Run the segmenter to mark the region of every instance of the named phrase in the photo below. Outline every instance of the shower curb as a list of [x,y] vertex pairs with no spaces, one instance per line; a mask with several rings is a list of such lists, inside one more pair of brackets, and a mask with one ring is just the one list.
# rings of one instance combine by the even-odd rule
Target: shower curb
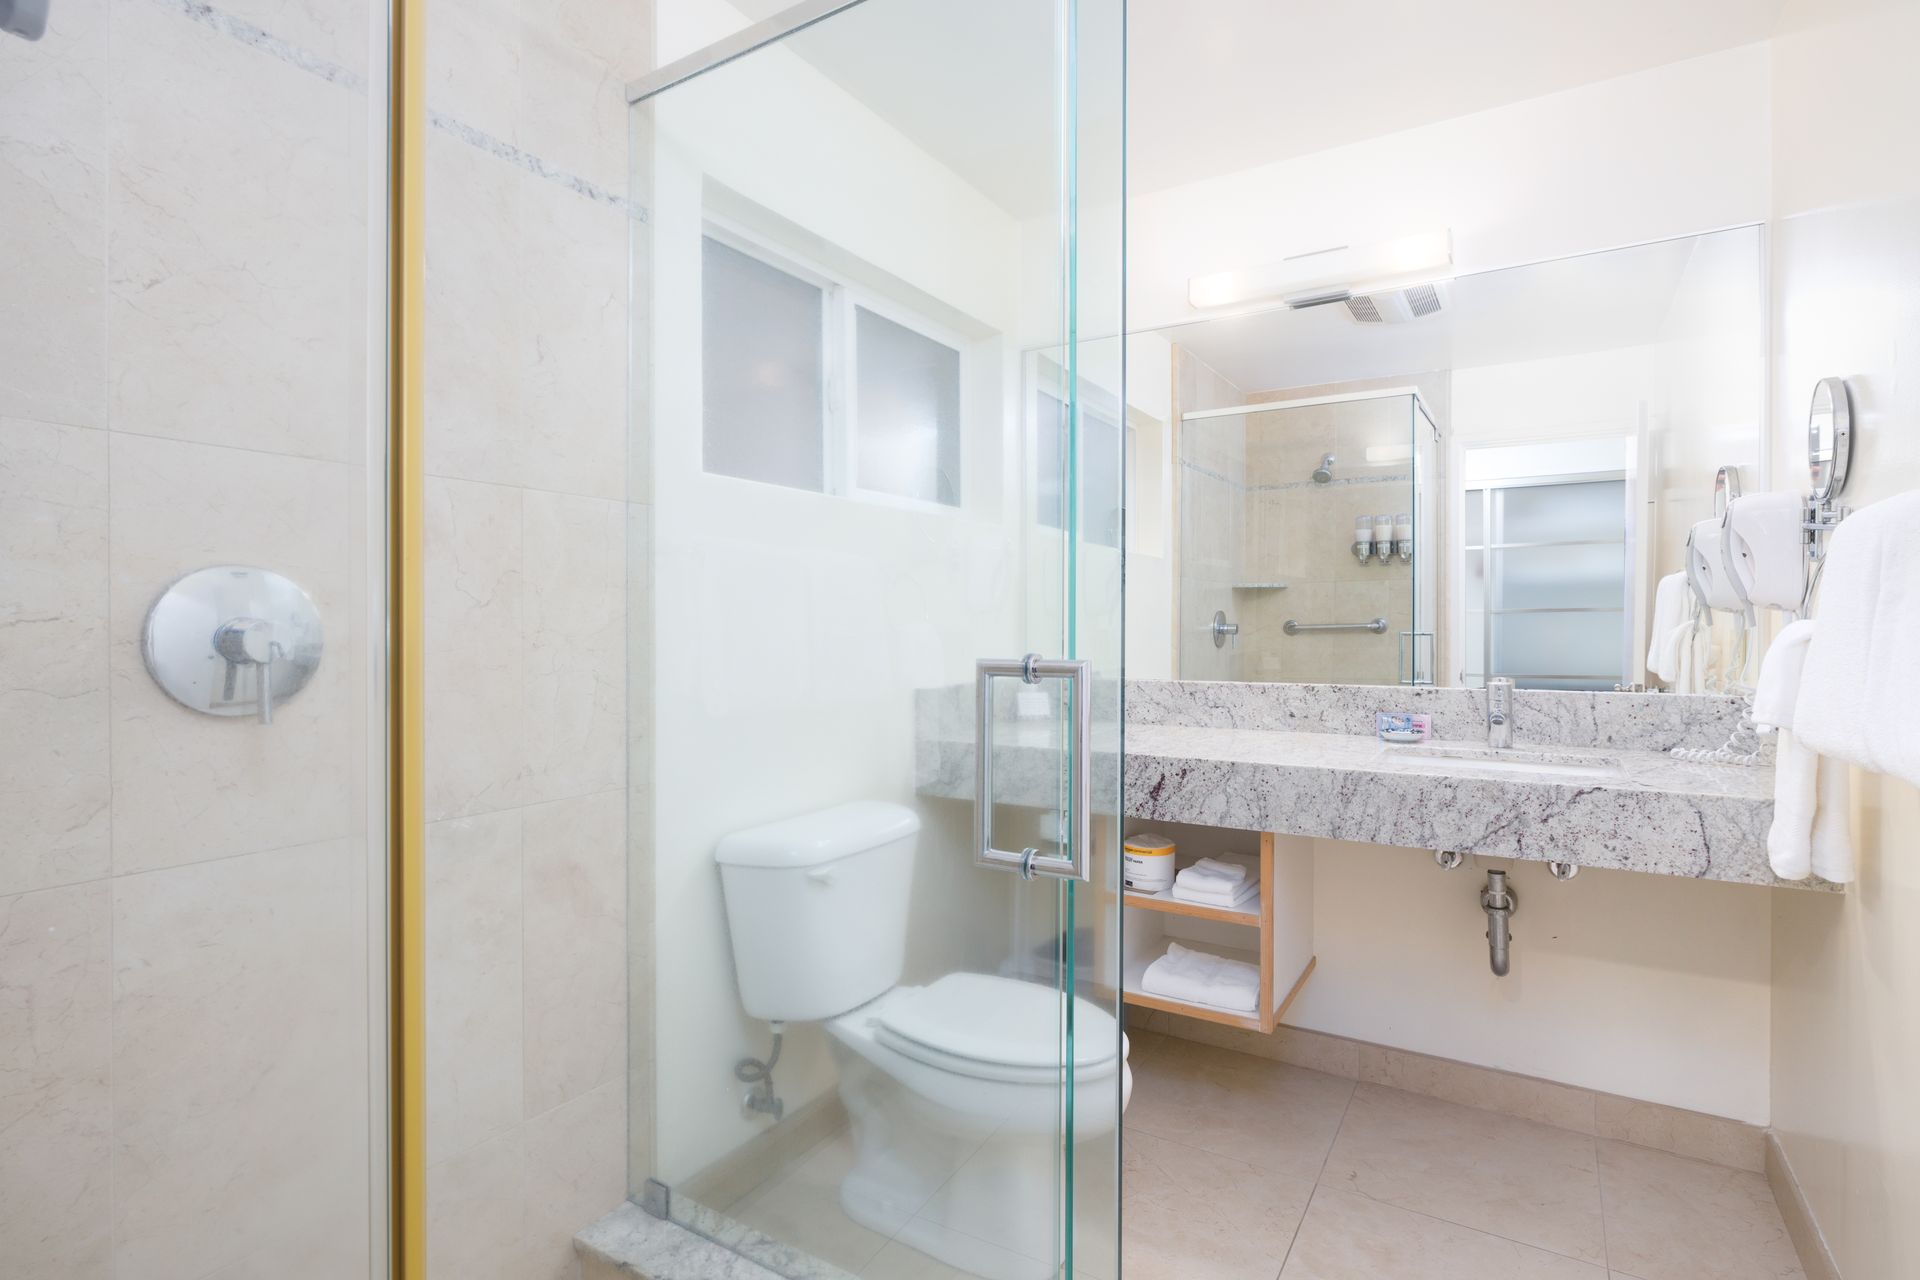
[[654,1218],[632,1203],[625,1203],[578,1233],[574,1242],[583,1280],[783,1280],[778,1274],[674,1222]]

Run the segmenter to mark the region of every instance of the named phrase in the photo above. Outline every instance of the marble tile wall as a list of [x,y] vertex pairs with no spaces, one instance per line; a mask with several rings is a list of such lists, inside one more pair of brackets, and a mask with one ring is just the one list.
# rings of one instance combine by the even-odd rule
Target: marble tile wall
[[603,0],[543,8],[448,0],[436,6],[428,50],[426,189],[426,796],[428,803],[428,1273],[463,1280],[517,1280],[574,1274],[573,1234],[625,1199],[628,1149],[628,544],[648,514],[628,494],[626,351],[630,225],[641,213],[629,202],[625,80],[650,67],[653,14],[648,0]]
[[[332,1278],[368,1274],[375,1081],[368,1070],[374,907],[369,891],[365,531],[370,351],[382,330],[368,310],[369,210],[378,200],[364,89],[371,9],[254,1],[226,11],[177,0],[100,0],[54,7],[44,41],[0,40],[0,210],[10,239],[0,275],[0,759],[0,1253],[0,1271],[23,1276],[196,1278],[275,1274]],[[317,678],[268,725],[196,716],[171,702],[146,675],[139,642],[148,605],[176,576],[222,561],[270,565],[302,582],[320,607],[329,641]]]
[[[369,1068],[379,849],[368,842],[368,450],[380,423],[367,372],[378,351],[378,129],[367,113],[381,5],[279,0],[100,0],[56,6],[44,41],[0,40],[0,321],[0,830],[0,1271],[62,1279],[368,1275],[376,1078]],[[428,472],[432,1270],[462,1277],[571,1275],[570,1236],[623,1198],[626,1124],[626,541],[646,513],[627,504],[624,405],[628,236],[623,79],[646,68],[652,28],[647,0],[591,0],[538,8],[436,0],[429,151]],[[268,726],[192,716],[146,677],[138,645],[147,605],[176,575],[223,560],[271,565],[302,581],[321,608],[329,646],[317,679]]]
[[428,1273],[460,1280],[544,1280],[575,1275],[572,1235],[624,1201],[628,1145],[628,543],[648,525],[645,507],[629,501],[627,428],[628,250],[632,219],[643,216],[628,197],[625,81],[650,67],[651,0],[586,0],[549,7],[506,6],[484,0],[436,0],[428,53],[426,428],[428,935]]

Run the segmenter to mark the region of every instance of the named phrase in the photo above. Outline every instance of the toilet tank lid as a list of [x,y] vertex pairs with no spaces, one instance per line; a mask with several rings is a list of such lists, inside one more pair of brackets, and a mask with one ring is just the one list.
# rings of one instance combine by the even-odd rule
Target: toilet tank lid
[[794,868],[820,865],[915,835],[921,824],[915,811],[899,804],[862,800],[731,833],[720,840],[715,849],[716,861],[724,865],[771,868]]

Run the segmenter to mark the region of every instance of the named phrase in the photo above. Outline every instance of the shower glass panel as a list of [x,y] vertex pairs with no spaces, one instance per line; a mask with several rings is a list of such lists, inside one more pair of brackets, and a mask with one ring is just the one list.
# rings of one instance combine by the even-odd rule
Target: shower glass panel
[[1119,1026],[1118,902],[1123,386],[1121,327],[1122,4],[869,0],[661,88],[641,86],[632,112],[634,232],[631,587],[632,1199],[785,1275],[942,1274],[1009,1280],[1117,1276],[1118,1118],[1129,1078]]
[[1187,412],[1180,425],[1180,590],[1178,660],[1183,679],[1431,685],[1437,665],[1439,460],[1438,433],[1422,398],[1407,388],[1391,389]]

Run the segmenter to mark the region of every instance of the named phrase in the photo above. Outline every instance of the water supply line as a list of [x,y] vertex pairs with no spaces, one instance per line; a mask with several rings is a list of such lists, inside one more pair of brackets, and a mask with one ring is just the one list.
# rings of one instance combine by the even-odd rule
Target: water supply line
[[784,1116],[784,1104],[774,1091],[773,1071],[779,1060],[783,1043],[784,1023],[776,1021],[770,1024],[772,1031],[772,1042],[768,1056],[764,1061],[750,1057],[741,1059],[734,1065],[734,1076],[741,1082],[751,1086],[742,1101],[748,1111],[769,1115],[778,1123]]
[[1495,976],[1506,977],[1510,970],[1511,918],[1517,909],[1517,897],[1506,881],[1507,872],[1490,869],[1487,876],[1487,883],[1480,896],[1481,907],[1488,917],[1487,938],[1489,945],[1490,966]]

